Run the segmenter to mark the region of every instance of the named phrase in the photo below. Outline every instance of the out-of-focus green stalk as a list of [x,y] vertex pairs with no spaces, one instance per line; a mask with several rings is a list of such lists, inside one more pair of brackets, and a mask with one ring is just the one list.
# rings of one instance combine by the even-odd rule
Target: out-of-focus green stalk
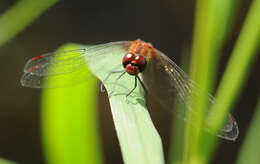
[[239,154],[238,157],[237,164],[246,164],[244,163],[254,164],[259,163],[260,160],[259,151],[258,152],[260,145],[259,139],[260,137],[260,130],[259,132],[260,126],[260,100],[259,98],[257,107],[256,112],[254,115],[254,117],[251,123],[245,139]]
[[[174,117],[172,122],[172,126],[170,144],[168,160],[170,164],[181,164],[181,163],[183,160],[184,140],[185,124],[185,122],[181,119]],[[183,46],[183,51],[181,54],[182,57],[181,62],[181,68],[186,72],[188,71],[189,63],[189,56],[190,50],[186,45],[184,48]],[[179,101],[176,99],[174,104],[175,104],[174,108],[179,111],[184,111],[186,110],[184,104]]]
[[[232,109],[232,107],[239,95],[247,78],[248,73],[255,58],[257,53],[254,52],[259,48],[260,36],[260,21],[259,17],[260,5],[260,0],[254,0],[251,5],[249,12],[247,16],[236,44],[232,53],[231,58],[229,62],[224,75],[222,79],[216,96],[218,103],[218,105],[213,106],[212,110],[215,111],[215,117],[211,121],[211,129],[215,130],[219,129],[225,120],[228,111]],[[207,144],[208,149],[214,149],[215,145],[215,138],[211,137],[210,140]]]
[[260,0],[254,0],[251,6],[250,10],[248,14],[240,35],[236,44],[222,80],[218,89],[216,97],[219,103],[220,104],[212,109],[217,112],[214,122],[213,120],[214,126],[213,124],[214,129],[220,126],[224,120],[225,116],[231,108],[239,94],[245,81],[249,71],[255,58],[257,53],[254,52],[259,48],[260,38],[260,21],[259,17],[260,5]]
[[3,159],[4,158],[0,158],[0,164],[17,164],[17,163]]
[[199,90],[196,90],[196,97],[194,93],[190,96],[197,99],[191,99],[192,110],[196,112],[197,116],[195,117],[188,112],[188,120],[186,134],[185,144],[184,159],[184,163],[197,163],[201,164],[205,160],[199,154],[200,144],[199,146],[200,138],[200,134],[202,127],[202,122],[204,118],[204,112],[207,107],[208,99],[208,92],[212,87],[213,83],[215,80],[216,69],[219,58],[219,51],[221,48],[224,39],[228,30],[234,7],[233,1],[229,0],[198,0],[197,3],[196,8],[195,27],[194,34],[192,51],[191,70],[191,77],[199,86]]
[[[172,125],[173,126],[171,136],[171,142],[170,146],[169,157],[168,156],[169,163],[174,164],[181,164],[181,163],[183,159],[183,155],[184,141],[183,135],[184,137],[184,121],[180,119],[176,119],[172,120],[174,121]],[[176,102],[175,108],[178,108],[178,110],[186,110],[179,104],[181,103]]]
[[6,11],[4,14],[0,15],[0,46],[1,46],[8,41],[14,37],[18,34],[34,21],[50,7],[59,1],[57,0],[18,0],[16,4]]
[[[70,164],[74,163],[79,164],[87,164],[85,163],[98,164],[103,163],[103,158],[99,139],[97,113],[98,89],[98,81],[94,76],[89,78],[86,82],[65,88],[60,88],[44,89],[42,97],[42,114],[43,140],[46,160],[50,164]],[[73,81],[73,78],[78,78],[73,72],[66,75],[66,78],[52,78],[50,77],[44,82],[49,84],[66,83],[70,80]],[[80,48],[83,46],[72,44],[68,44],[59,49],[59,51],[66,51]],[[91,74],[90,70],[87,71]],[[78,76],[81,76],[80,72]]]

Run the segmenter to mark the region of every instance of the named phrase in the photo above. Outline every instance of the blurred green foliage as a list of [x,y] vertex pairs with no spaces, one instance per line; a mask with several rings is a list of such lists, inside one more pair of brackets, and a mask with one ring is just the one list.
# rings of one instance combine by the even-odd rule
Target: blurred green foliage
[[259,132],[260,126],[260,100],[258,100],[258,103],[257,108],[252,121],[251,120],[251,125],[247,132],[246,137],[243,144],[237,159],[237,164],[244,164],[246,163],[251,164],[255,164],[259,163],[260,159],[259,152],[258,150],[260,146],[259,137],[260,139],[260,130]]
[[[103,156],[100,147],[100,139],[98,131],[97,109],[98,87],[98,82],[96,78],[90,76],[86,82],[65,88],[60,88],[44,89],[42,96],[42,116],[43,136],[43,140],[45,151],[45,153],[48,163],[55,164],[61,163],[64,164],[78,163],[76,164],[95,163],[103,163]],[[53,83],[56,85],[64,83],[66,84],[78,77],[82,75],[77,72],[73,72],[59,78],[50,78],[45,81],[46,85],[50,85]],[[65,51],[82,48],[82,47],[74,44],[66,44],[57,51]],[[86,71],[91,75],[90,70]]]
[[[233,11],[231,10],[236,3],[232,1],[221,1],[217,0],[207,1],[202,0],[197,2],[195,29],[193,47],[193,52],[191,68],[191,73],[192,77],[199,85],[201,90],[198,94],[199,99],[190,99],[193,106],[192,109],[199,113],[199,117],[191,118],[187,119],[193,123],[196,123],[195,128],[191,127],[187,127],[186,144],[184,155],[185,159],[184,163],[196,163],[201,164],[209,162],[216,146],[217,142],[217,138],[211,135],[206,135],[201,133],[202,121],[206,119],[204,114],[207,107],[208,90],[211,89],[215,77],[219,54],[225,34],[225,29],[230,22],[228,20]],[[258,17],[258,12],[260,9],[260,0],[254,0],[251,5],[249,12],[247,16],[225,72],[219,88],[217,91],[217,104],[213,104],[210,110],[214,112],[214,118],[209,121],[211,130],[216,132],[224,122],[228,112],[232,109],[232,105],[239,96],[241,90],[247,78],[251,63],[254,61],[260,37],[260,21]]]
[[203,121],[206,116],[204,116],[205,111],[208,107],[208,92],[214,84],[216,72],[217,65],[220,55],[220,50],[229,28],[231,18],[234,11],[234,1],[228,0],[198,0],[196,6],[196,11],[194,32],[193,36],[192,55],[191,66],[190,68],[191,78],[199,85],[200,89],[193,92],[195,99],[191,99],[191,108],[199,115],[195,118],[189,111],[187,115],[188,121],[186,135],[185,150],[184,155],[185,163],[189,163],[192,161],[199,163],[202,162],[198,155],[200,147],[200,134],[203,128]]
[[0,164],[18,164],[14,162],[13,162],[0,158]]
[[17,35],[21,32],[35,20],[49,8],[59,1],[57,0],[18,0],[16,4],[15,4],[10,8],[3,14],[1,15],[0,20],[0,46],[4,45],[5,43]]

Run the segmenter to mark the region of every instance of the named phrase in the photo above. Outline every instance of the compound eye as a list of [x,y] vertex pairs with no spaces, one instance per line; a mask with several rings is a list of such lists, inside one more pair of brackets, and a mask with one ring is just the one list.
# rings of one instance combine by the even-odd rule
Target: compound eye
[[146,58],[143,56],[140,55],[135,57],[136,64],[138,67],[141,73],[143,71],[147,63]]
[[130,63],[134,60],[135,60],[136,56],[136,55],[132,53],[129,53],[125,55],[122,61],[122,63],[124,67],[124,68]]

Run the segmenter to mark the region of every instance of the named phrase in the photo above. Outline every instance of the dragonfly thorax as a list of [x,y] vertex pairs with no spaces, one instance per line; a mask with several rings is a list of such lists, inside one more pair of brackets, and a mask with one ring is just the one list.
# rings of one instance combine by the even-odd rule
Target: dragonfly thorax
[[131,75],[137,75],[138,73],[143,71],[144,70],[147,63],[146,58],[144,56],[132,53],[129,53],[125,55],[122,62],[123,65],[126,70],[127,73]]

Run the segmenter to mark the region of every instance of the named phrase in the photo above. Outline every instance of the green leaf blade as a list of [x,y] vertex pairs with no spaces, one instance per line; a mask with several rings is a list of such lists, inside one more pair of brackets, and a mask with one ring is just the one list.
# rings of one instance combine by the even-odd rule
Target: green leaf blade
[[236,164],[242,164],[246,163],[253,164],[259,163],[260,160],[259,151],[258,152],[260,145],[259,139],[260,137],[260,130],[259,132],[260,126],[260,100],[259,98],[257,107],[256,112],[254,115],[254,117],[247,132],[246,137],[243,144],[241,149],[240,150]]
[[[196,97],[196,99],[191,99],[191,104],[192,108],[199,116],[194,117],[188,112],[187,119],[189,123],[187,123],[185,144],[184,155],[185,163],[206,163],[210,158],[211,150],[200,146],[200,142],[204,142],[207,137],[205,137],[203,129],[204,129],[205,112],[208,107],[209,102],[208,98],[208,94],[211,89],[214,85],[215,77],[217,70],[220,53],[219,53],[222,47],[222,45],[230,26],[230,20],[233,14],[235,3],[230,0],[214,0],[210,1],[204,0],[198,0],[196,6],[196,10],[195,25],[193,42],[192,49],[192,57],[190,70],[191,74],[191,78],[199,85],[199,90],[193,91],[197,93],[192,93],[191,97]],[[208,152],[206,156],[200,153],[200,151]],[[193,127],[189,126],[192,123]]]
[[28,26],[43,13],[50,7],[58,2],[60,0],[40,0],[34,1],[36,0],[19,0],[16,4],[9,9],[0,17],[0,36],[1,34],[0,41],[0,46],[1,46],[14,37],[18,34]]
[[1,158],[0,159],[0,164],[18,164],[18,163],[11,161]]
[[[93,77],[88,79],[85,83],[80,84],[66,88],[44,89],[42,97],[42,116],[43,136],[43,140],[47,162],[55,164],[59,163],[66,164],[75,163],[79,164],[92,163],[98,164],[99,163],[103,163],[103,156],[100,149],[100,145],[97,122],[97,103],[98,83],[97,79]],[[69,44],[60,49],[62,51],[70,49],[78,49],[80,46],[73,45]],[[56,78],[54,82],[52,79],[48,79],[45,83],[57,83]],[[62,83],[62,79],[58,80]],[[70,80],[67,78],[63,80]]]
[[258,48],[260,41],[260,21],[258,17],[260,8],[260,0],[254,0],[251,5],[249,12],[247,16],[241,32],[235,46],[230,60],[220,84],[217,94],[217,98],[220,103],[221,104],[217,106],[213,106],[213,110],[217,112],[215,119],[213,122],[215,124],[212,126],[216,127],[220,126],[223,121],[223,114],[225,116],[234,103],[234,101],[238,96],[247,78],[251,65],[256,57],[257,53],[255,53]]
[[[119,79],[115,85],[115,81],[120,75],[120,73],[113,73],[109,78],[104,84],[110,96],[109,97],[110,105],[116,130],[118,137],[123,157],[124,163],[129,164],[135,163],[136,164],[141,164],[145,163],[147,164],[151,164],[155,163],[160,164],[164,163],[163,149],[162,146],[161,139],[153,124],[151,119],[147,108],[145,102],[145,97],[141,86],[139,82],[137,87],[132,94],[127,97],[126,96],[134,87],[134,76],[126,74]],[[98,62],[94,63],[90,63],[90,67],[92,71],[99,79],[104,80],[111,71],[115,71],[114,68],[118,70],[122,70],[124,69],[121,63],[125,50],[119,48],[109,51],[105,54],[107,57],[106,61],[102,62],[106,56],[101,56],[99,60],[98,58],[94,61],[99,61],[101,66],[100,67]]]
[[[163,164],[164,162],[163,152],[161,140],[153,124],[145,104],[145,99],[143,91],[139,84],[135,91],[126,99],[126,96],[134,86],[134,76],[126,74],[118,80],[118,84],[113,85],[119,74],[112,74],[110,78],[105,82],[105,86],[109,94],[114,89],[114,93],[109,96],[109,99],[113,117],[123,157],[125,163],[154,163]],[[122,70],[124,68],[121,66],[122,56],[126,52],[121,46],[115,47],[106,47],[104,53],[100,48],[97,55],[93,49],[90,51],[86,51],[86,59],[91,70],[99,79],[104,80],[110,72],[117,68]],[[60,146],[59,150],[61,151],[60,157],[56,160],[54,155],[55,161],[59,162],[62,160],[69,162],[76,158],[72,157],[67,160],[60,158],[64,155],[69,157],[69,151],[68,147],[74,145],[68,145],[67,152],[62,152],[62,149],[65,149],[63,143],[68,141],[66,138],[62,141],[55,140]],[[74,115],[66,114],[62,117],[58,116],[61,120],[65,120]],[[73,93],[70,92],[65,95],[69,95],[74,98],[75,96],[81,99]],[[69,101],[69,99],[60,99],[60,107],[64,101]],[[82,89],[77,89],[73,87],[73,91],[77,90],[82,92]],[[64,124],[71,127],[68,121]],[[55,94],[50,92],[48,97]],[[66,94],[60,92],[60,96]],[[96,89],[96,95],[99,92]],[[66,126],[63,126],[64,129],[66,130]],[[52,105],[48,105],[50,109]],[[56,151],[54,148],[52,153]],[[56,132],[57,136],[60,133]],[[70,133],[75,131],[71,130]],[[66,78],[67,81],[70,78]],[[78,100],[76,102],[80,103]],[[78,45],[79,47],[83,47]],[[71,106],[77,105],[75,104]]]

